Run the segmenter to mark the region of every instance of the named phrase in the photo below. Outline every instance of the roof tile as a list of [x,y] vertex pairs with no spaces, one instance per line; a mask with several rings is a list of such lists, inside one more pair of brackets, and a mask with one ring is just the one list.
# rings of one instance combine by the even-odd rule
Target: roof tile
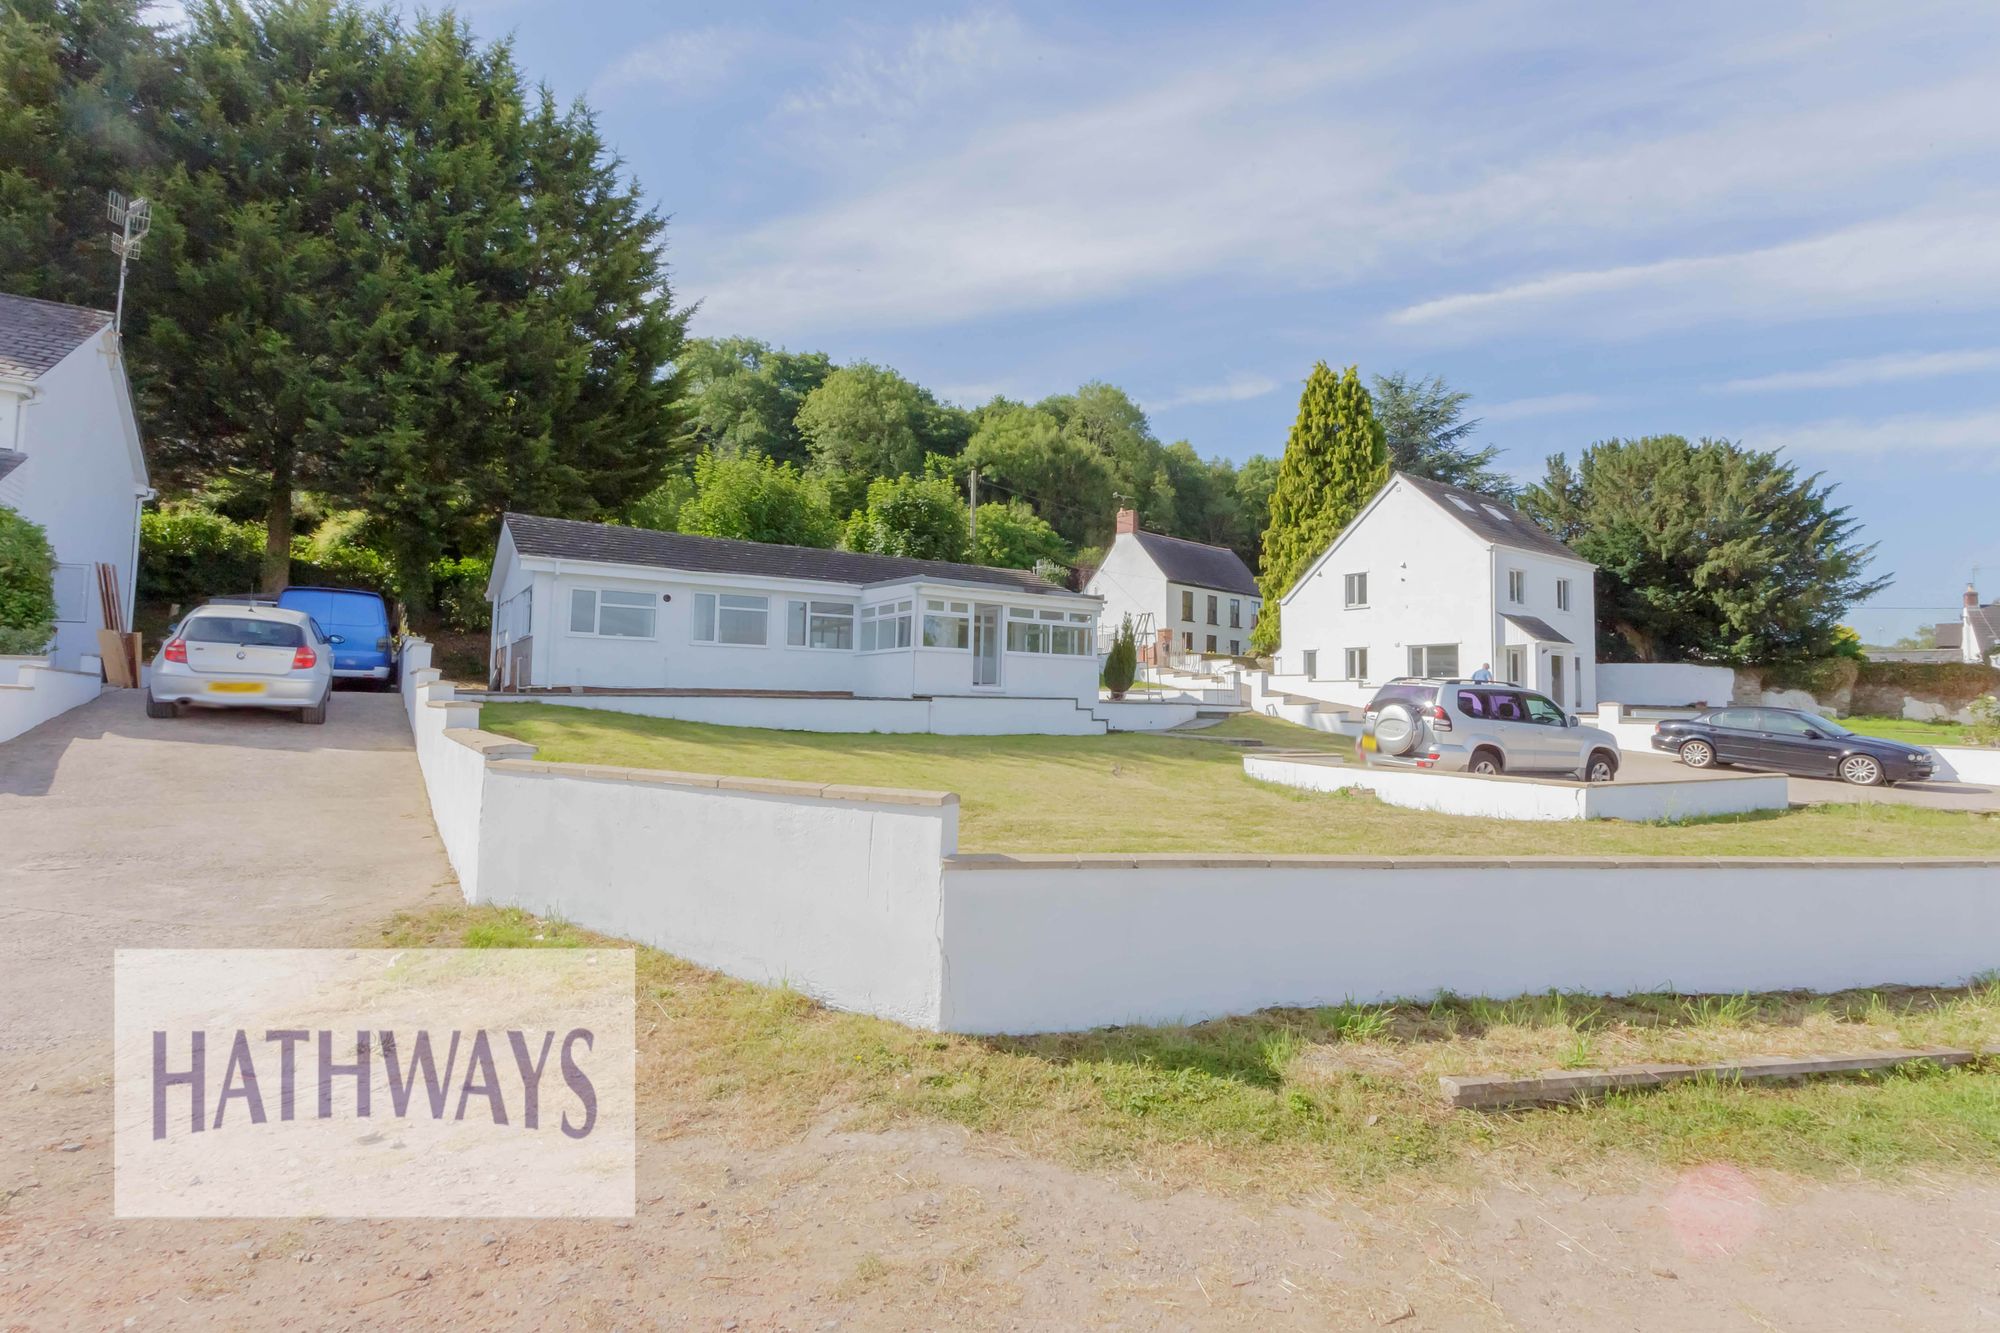
[[1578,561],[1583,558],[1534,521],[1507,503],[1493,497],[1399,471],[1397,476],[1436,502],[1442,510],[1482,540],[1501,546]]
[[1236,594],[1258,596],[1258,589],[1254,576],[1240,557],[1231,549],[1141,530],[1132,534],[1142,548],[1169,581]]
[[111,322],[112,316],[107,312],[15,295],[0,293],[0,376],[30,380],[38,379]]

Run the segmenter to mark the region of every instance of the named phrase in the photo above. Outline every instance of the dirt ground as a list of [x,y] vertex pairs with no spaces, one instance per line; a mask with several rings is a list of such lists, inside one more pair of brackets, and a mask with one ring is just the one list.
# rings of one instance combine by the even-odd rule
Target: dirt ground
[[0,1329],[482,1327],[644,1329],[1214,1328],[1307,1329],[1989,1329],[2000,1315],[2000,1176],[1803,1183],[1710,1166],[1616,1179],[1489,1178],[1452,1192],[1391,1187],[1364,1202],[1311,1188],[1282,1205],[1210,1196],[1160,1180],[1069,1170],[944,1127],[854,1135],[829,1122],[793,1142],[756,1146],[675,1128],[699,1117],[671,1099],[643,1109],[636,1218],[603,1222],[290,1220],[120,1221],[111,1217],[111,1094],[106,1078],[111,948],[147,944],[345,944],[394,909],[439,901],[452,892],[393,697],[339,695],[325,730],[257,717],[146,722],[130,692],[103,699],[0,750]]

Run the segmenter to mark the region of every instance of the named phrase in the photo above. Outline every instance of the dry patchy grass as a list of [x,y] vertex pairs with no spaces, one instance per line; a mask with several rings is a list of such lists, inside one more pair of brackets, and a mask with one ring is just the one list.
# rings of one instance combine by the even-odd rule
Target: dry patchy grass
[[1149,851],[1469,855],[1834,856],[2000,855],[2000,816],[1893,805],[1842,805],[1701,820],[1668,826],[1621,823],[1537,824],[1442,815],[1394,808],[1361,793],[1312,793],[1251,780],[1243,774],[1240,748],[1214,740],[1225,735],[1297,746],[1337,748],[1332,737],[1272,719],[1245,716],[1188,736],[1121,734],[1100,737],[829,734],[712,726],[560,706],[509,703],[483,709],[482,727],[531,742],[544,760],[958,792],[961,799],[960,845],[967,851],[1102,852]]
[[[1457,1183],[1479,1160],[1504,1170],[1553,1171],[1584,1178],[1717,1160],[1815,1175],[1854,1171],[1885,1174],[1927,1165],[1986,1171],[2000,1156],[2000,1069],[1993,1061],[1945,1072],[1926,1067],[1784,1087],[1698,1082],[1561,1109],[1484,1114],[1446,1111],[1435,1080],[1444,1073],[1522,1073],[1566,1065],[1709,1060],[1739,1054],[1798,1054],[2000,1042],[2000,979],[1959,990],[1729,996],[1640,995],[1614,999],[1552,994],[1504,1002],[1449,997],[1408,1004],[1277,1010],[1192,1026],[1130,1027],[1042,1037],[987,1039],[916,1031],[879,1019],[830,1011],[791,991],[738,982],[650,949],[636,950],[641,1132],[663,1137],[701,1128],[748,1143],[785,1141],[828,1119],[862,1129],[945,1121],[1032,1154],[1081,1168],[1118,1168],[1140,1179],[1289,1198],[1319,1191],[1357,1197],[1416,1182]],[[400,917],[381,933],[387,946],[568,947],[619,943],[511,909],[452,907]]]

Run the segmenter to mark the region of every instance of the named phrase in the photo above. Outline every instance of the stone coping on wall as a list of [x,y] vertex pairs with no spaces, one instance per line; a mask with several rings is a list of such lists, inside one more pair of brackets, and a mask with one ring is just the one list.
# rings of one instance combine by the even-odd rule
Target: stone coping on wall
[[[629,767],[533,761],[534,747],[489,733],[452,730],[444,734],[486,754],[492,771],[644,785],[656,785],[885,805],[940,807],[959,804],[957,793],[697,773]],[[495,752],[505,749],[514,751],[503,756]]]
[[1908,858],[1672,857],[1389,857],[1331,854],[1245,855],[1186,853],[960,853],[945,859],[947,870],[1102,869],[1348,869],[1429,870],[1452,869],[1677,869],[1810,868],[1814,869],[1953,868],[2000,868],[2000,859],[1946,857]]

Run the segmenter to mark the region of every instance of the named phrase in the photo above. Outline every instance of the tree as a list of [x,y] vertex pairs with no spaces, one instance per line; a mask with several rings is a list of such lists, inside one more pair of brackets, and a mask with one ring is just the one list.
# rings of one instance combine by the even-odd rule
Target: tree
[[833,360],[823,352],[790,353],[752,338],[690,339],[677,366],[688,400],[688,431],[698,447],[721,452],[755,450],[777,461],[806,465],[813,457],[795,422],[806,397],[834,372]]
[[1015,403],[999,403],[982,410],[978,426],[960,461],[979,469],[983,480],[994,482],[1007,493],[1034,506],[1065,540],[1078,545],[1108,537],[1116,509],[1110,461],[1090,446],[1065,434],[1061,420],[1053,413]]
[[41,653],[54,637],[56,608],[53,587],[55,556],[42,528],[11,509],[0,506],[0,655],[32,655]]
[[1467,442],[1480,423],[1477,418],[1466,419],[1462,413],[1471,395],[1448,387],[1441,376],[1412,380],[1404,371],[1373,377],[1374,411],[1383,428],[1392,469],[1486,494],[1508,497],[1514,489],[1508,477],[1491,466],[1500,452],[1497,446],[1474,448]]
[[822,487],[787,464],[781,464],[754,453],[706,454],[697,459],[693,475],[694,494],[677,508],[678,530],[692,534],[827,549],[835,544],[840,528]]
[[1599,656],[1604,660],[1763,663],[1829,656],[1838,649],[1840,621],[1849,607],[1886,587],[1890,579],[1866,576],[1875,547],[1857,542],[1858,524],[1815,475],[1802,477],[1775,453],[1752,450],[1726,440],[1689,441],[1672,435],[1602,441],[1583,451],[1574,469],[1561,453],[1549,458],[1544,479],[1522,492],[1519,506],[1598,568]]
[[0,8],[0,290],[107,309],[114,300],[118,264],[107,243],[104,194],[111,188],[134,194],[144,174],[159,159],[144,120],[178,103],[182,81],[160,50],[156,33],[142,18],[146,0],[11,0]]
[[1010,500],[1004,503],[987,503],[979,506],[971,556],[973,562],[987,566],[1030,569],[1045,561],[1066,567],[1070,562],[1071,550],[1060,534],[1022,501]]
[[795,421],[809,446],[815,471],[824,477],[838,507],[857,507],[872,479],[920,474],[927,454],[957,455],[971,434],[971,417],[962,410],[939,403],[931,393],[889,369],[861,361],[833,372],[804,398]]
[[1898,649],[1937,649],[1936,624],[1926,624],[1918,628],[1914,633],[1898,638],[1893,646]]
[[1137,670],[1137,645],[1136,632],[1131,615],[1126,615],[1114,636],[1106,656],[1100,679],[1113,699],[1121,699],[1132,686]]
[[1274,651],[1280,640],[1280,600],[1310,563],[1324,551],[1388,479],[1389,463],[1382,427],[1374,419],[1371,401],[1354,366],[1338,376],[1322,361],[1309,374],[1271,496],[1269,527],[1265,530],[1259,584],[1263,605],[1252,634],[1253,652]]
[[903,476],[895,478],[880,478],[868,484],[864,506],[852,514],[846,526],[843,544],[849,550],[933,560],[964,562],[967,558],[969,546],[967,508],[952,480],[939,476]]

